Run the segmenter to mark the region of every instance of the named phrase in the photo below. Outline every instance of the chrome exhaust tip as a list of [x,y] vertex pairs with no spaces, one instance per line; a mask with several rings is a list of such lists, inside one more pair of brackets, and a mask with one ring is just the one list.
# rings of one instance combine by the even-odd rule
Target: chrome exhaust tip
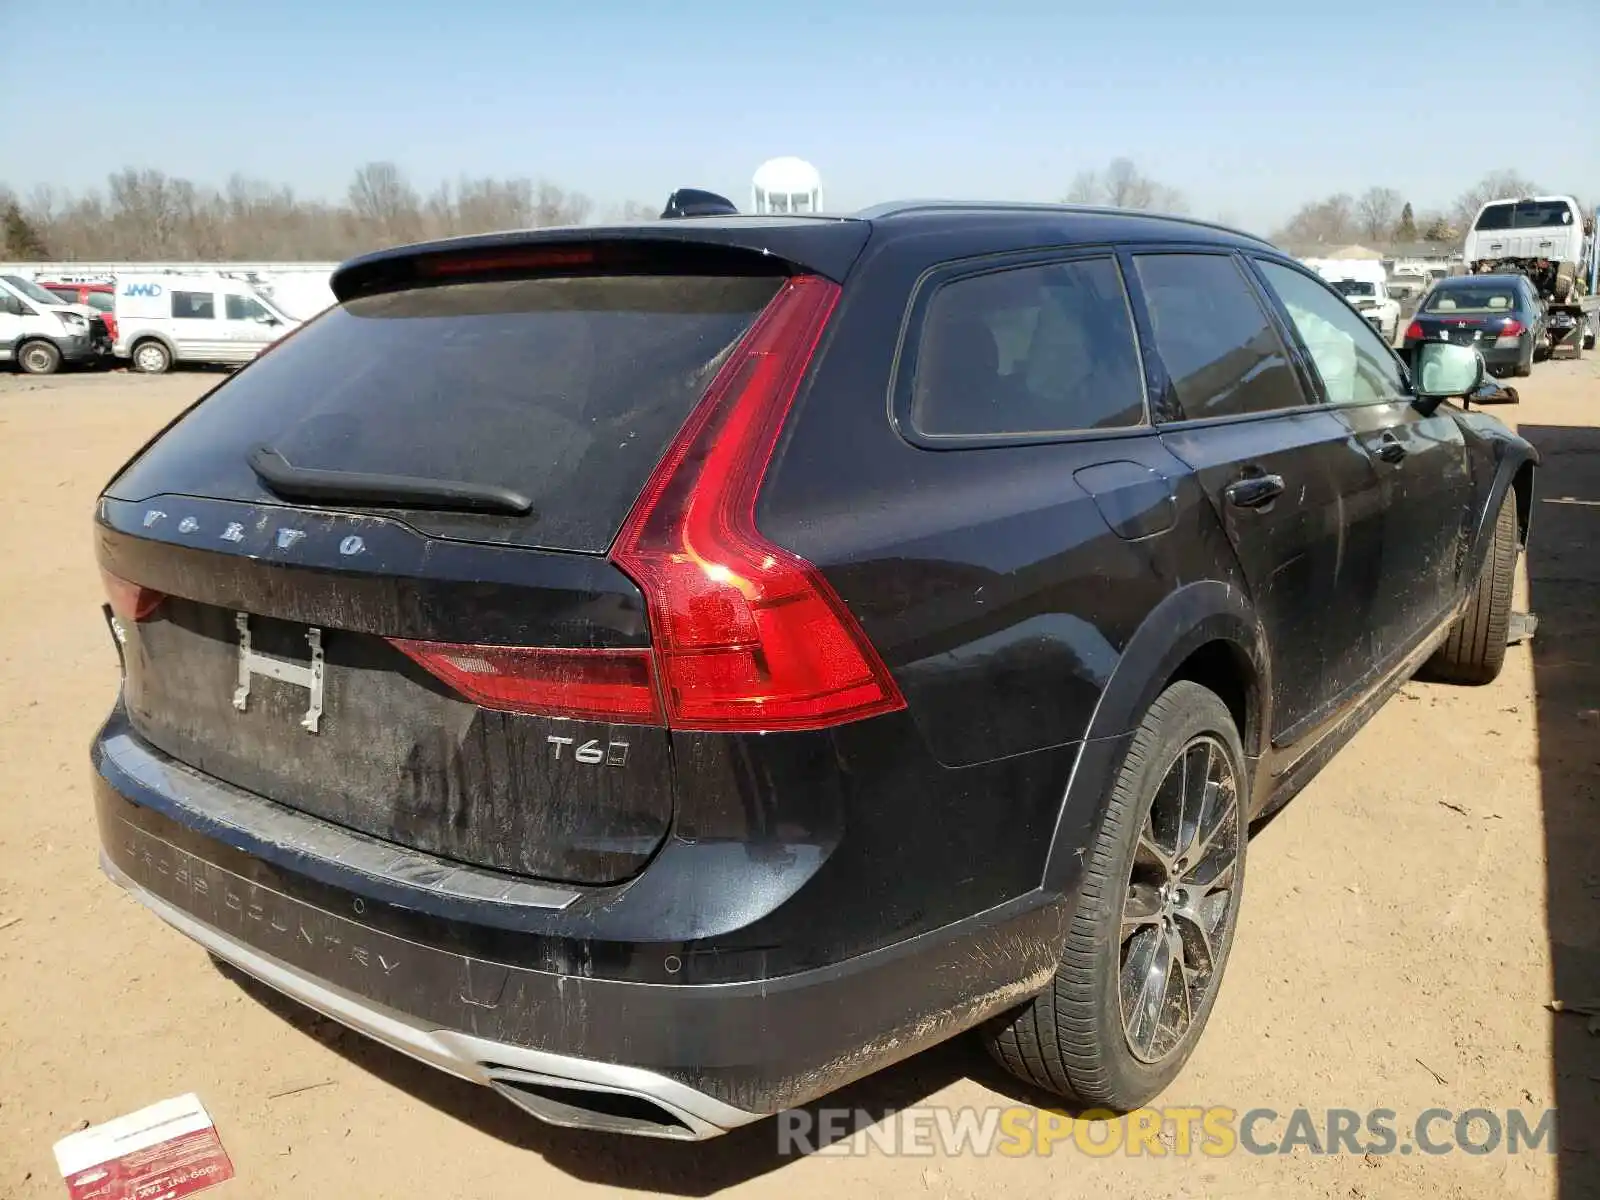
[[718,1136],[726,1131],[649,1096],[489,1066],[487,1084],[512,1104],[543,1122],[560,1127],[692,1142]]

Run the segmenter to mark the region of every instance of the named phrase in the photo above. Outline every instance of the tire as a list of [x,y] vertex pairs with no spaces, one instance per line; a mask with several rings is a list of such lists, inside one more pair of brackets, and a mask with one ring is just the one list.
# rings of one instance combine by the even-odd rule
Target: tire
[[1558,265],[1552,292],[1554,299],[1560,303],[1565,303],[1573,294],[1576,274],[1574,264],[1568,263],[1562,263]]
[[1517,377],[1530,377],[1533,373],[1533,369],[1535,349],[1531,346],[1525,361],[1519,361],[1516,365],[1513,374]]
[[26,341],[16,349],[15,360],[22,371],[27,374],[40,376],[54,374],[61,366],[62,356],[58,347],[49,341],[39,340]]
[[[1214,1004],[1236,928],[1244,876],[1248,780],[1239,736],[1227,707],[1214,693],[1190,681],[1177,681],[1156,698],[1140,724],[1116,778],[1099,832],[1086,856],[1078,906],[1071,919],[1062,959],[1049,986],[1026,1005],[996,1020],[982,1032],[990,1052],[1007,1071],[1030,1084],[1085,1107],[1127,1112],[1148,1103],[1175,1078],[1197,1043]],[[1193,854],[1197,839],[1206,841],[1200,858],[1183,869],[1181,881],[1208,889],[1205,900],[1170,899],[1153,881],[1169,878],[1151,844],[1167,843],[1166,859],[1184,841],[1171,822],[1175,779],[1181,792],[1184,767],[1196,768],[1203,752],[1208,781],[1215,769],[1233,782],[1205,792],[1195,830],[1182,853]],[[1174,979],[1169,956],[1165,976],[1140,970],[1147,949],[1156,965],[1176,945],[1186,959],[1209,941],[1211,965],[1197,999],[1183,972]],[[1152,1010],[1159,1016],[1188,1014],[1187,1024],[1162,1033],[1162,1021],[1149,1022]],[[1136,1002],[1130,1028],[1123,1016],[1124,973]],[[1141,909],[1130,937],[1122,937],[1130,903]],[[1135,990],[1140,978],[1155,981],[1162,991]],[[1204,940],[1196,919],[1217,919]],[[1135,1053],[1134,1038],[1146,1042],[1146,1053]],[[1168,1013],[1168,1006],[1182,999],[1186,1008]]]
[[1488,684],[1498,677],[1504,664],[1518,546],[1518,534],[1514,501],[1509,496],[1501,503],[1488,556],[1467,606],[1453,624],[1446,639],[1424,665],[1426,677],[1442,682],[1470,685]]
[[139,342],[132,348],[131,361],[135,370],[148,374],[161,374],[169,371],[172,363],[171,355],[163,343],[154,339],[146,339]]

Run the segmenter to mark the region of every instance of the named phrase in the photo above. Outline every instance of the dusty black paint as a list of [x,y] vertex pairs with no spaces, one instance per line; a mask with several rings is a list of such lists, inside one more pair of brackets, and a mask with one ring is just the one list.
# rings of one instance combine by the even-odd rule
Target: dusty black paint
[[[542,718],[482,709],[455,696],[393,647],[370,634],[324,630],[325,688],[323,720],[314,735],[300,726],[310,693],[297,685],[255,675],[245,711],[233,708],[238,638],[230,610],[169,598],[155,618],[132,627],[127,645],[126,703],[134,729],[152,745],[205,773],[338,824],[451,859],[549,879],[605,884],[629,877],[646,863],[666,833],[672,814],[672,782],[666,732],[658,728]],[[254,616],[250,625],[253,649],[290,661],[306,660],[305,626]],[[578,763],[571,747],[591,740],[628,745],[622,766]],[[549,736],[575,739],[575,743],[551,744]]]
[[[1022,252],[1039,261],[1086,246],[1272,254],[1258,243],[1199,225],[1105,213],[923,209],[858,221],[671,221],[670,239],[733,245],[736,255],[784,242],[783,270],[807,264],[845,282],[841,300],[780,440],[756,509],[762,533],[817,564],[891,669],[909,704],[905,712],[803,734],[662,732],[652,781],[566,808],[523,758],[540,730],[466,718],[480,741],[437,779],[441,798],[380,831],[381,796],[315,798],[308,806],[415,847],[471,846],[479,861],[509,862],[494,827],[568,839],[523,850],[522,868],[572,880],[581,844],[648,828],[660,845],[626,882],[585,886],[569,907],[484,916],[402,878],[382,892],[297,849],[257,845],[246,855],[223,829],[195,833],[103,759],[102,811],[284,895],[335,913],[368,896],[371,929],[493,963],[610,982],[752,985],[856,966],[936,940],[953,948],[934,976],[906,971],[875,977],[876,998],[818,975],[815,989],[768,988],[772,1017],[807,1040],[801,1056],[741,999],[651,1010],[621,994],[551,1024],[499,1030],[567,1053],[621,1054],[755,1107],[827,1086],[1027,995],[1058,950],[1059,924],[1002,930],[982,915],[1014,906],[1066,911],[1131,732],[1168,680],[1199,671],[1241,717],[1255,814],[1298,789],[1414,666],[1467,595],[1501,496],[1531,493],[1532,447],[1490,418],[1445,404],[1427,417],[1401,398],[1355,410],[1325,406],[1312,359],[1272,295],[1260,292],[1291,362],[1273,412],[1190,421],[1176,399],[1137,287],[1132,294],[1154,424],[1107,436],[1064,433],[957,451],[911,445],[895,424],[899,346],[913,339],[907,300],[928,270],[964,259]],[[200,549],[107,505],[100,554],[135,579],[209,605],[374,634],[576,645],[645,645],[649,633],[638,589],[601,557],[516,552],[419,538],[399,524],[363,523],[387,556],[375,571],[341,564],[336,548],[351,519],[323,513],[294,548]],[[415,715],[395,733],[392,764],[418,753],[439,768],[439,733],[422,715],[459,720],[458,705],[393,661],[342,662],[378,707]],[[295,805],[339,774],[334,764],[264,783],[266,752],[295,744],[289,732],[224,768]],[[129,708],[153,742],[184,706],[130,666]],[[345,288],[395,286],[417,267],[402,250],[351,269]],[[1265,473],[1285,484],[1271,504],[1244,508],[1229,499],[1232,484]],[[431,973],[407,993],[366,992],[418,1011],[448,1004]],[[217,730],[188,754],[228,754],[227,714],[189,713],[187,724]],[[724,1017],[766,1047],[732,1052],[709,1033]],[[668,1023],[619,1049],[622,1020]],[[139,634],[188,662],[176,628]],[[487,239],[485,249],[582,237],[571,234]],[[1385,457],[1386,434],[1407,448],[1397,463]],[[455,1007],[454,1028],[482,1018]]]

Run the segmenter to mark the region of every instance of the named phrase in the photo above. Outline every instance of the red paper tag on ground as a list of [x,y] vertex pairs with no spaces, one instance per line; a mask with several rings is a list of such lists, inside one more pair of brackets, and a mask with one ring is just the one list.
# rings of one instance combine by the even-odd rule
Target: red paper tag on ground
[[91,1127],[56,1142],[54,1152],[72,1200],[177,1200],[233,1177],[233,1168],[210,1119],[197,1097],[192,1094],[161,1102],[99,1126]]

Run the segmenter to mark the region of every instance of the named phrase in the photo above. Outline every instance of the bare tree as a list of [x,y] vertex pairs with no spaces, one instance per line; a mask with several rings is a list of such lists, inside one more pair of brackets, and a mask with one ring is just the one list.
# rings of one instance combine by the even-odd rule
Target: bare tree
[[1357,231],[1352,198],[1345,192],[1303,205],[1286,224],[1272,235],[1274,240],[1294,246],[1336,246],[1350,241]]
[[592,202],[588,197],[576,192],[567,192],[553,184],[541,183],[538,187],[533,207],[532,224],[536,226],[579,225],[584,223],[593,207]]
[[1075,176],[1066,199],[1070,203],[1100,203],[1119,208],[1181,213],[1187,211],[1187,202],[1182,192],[1144,175],[1130,158],[1120,157],[1113,160],[1104,172],[1084,171]]
[[1142,175],[1132,161],[1126,158],[1117,158],[1112,161],[1105,173],[1103,186],[1106,202],[1114,208],[1145,209],[1151,208],[1157,184]]
[[660,206],[630,200],[610,210],[607,220],[616,223],[634,223],[655,220],[660,215]]
[[1404,200],[1394,188],[1375,186],[1363,193],[1356,204],[1356,211],[1363,234],[1372,244],[1385,244],[1395,236],[1396,223]]
[[1462,193],[1455,202],[1453,213],[1455,226],[1464,230],[1470,226],[1482,206],[1491,200],[1520,198],[1536,194],[1541,190],[1539,186],[1513,169],[1500,169],[1490,173],[1473,186]]
[[1074,179],[1065,198],[1066,203],[1091,205],[1100,203],[1102,199],[1102,189],[1098,173],[1092,170],[1078,172]]
[[387,243],[402,241],[419,236],[421,223],[421,205],[418,196],[397,166],[393,162],[381,161],[369,163],[358,169],[349,190],[349,204],[355,217],[377,231],[381,239]]

